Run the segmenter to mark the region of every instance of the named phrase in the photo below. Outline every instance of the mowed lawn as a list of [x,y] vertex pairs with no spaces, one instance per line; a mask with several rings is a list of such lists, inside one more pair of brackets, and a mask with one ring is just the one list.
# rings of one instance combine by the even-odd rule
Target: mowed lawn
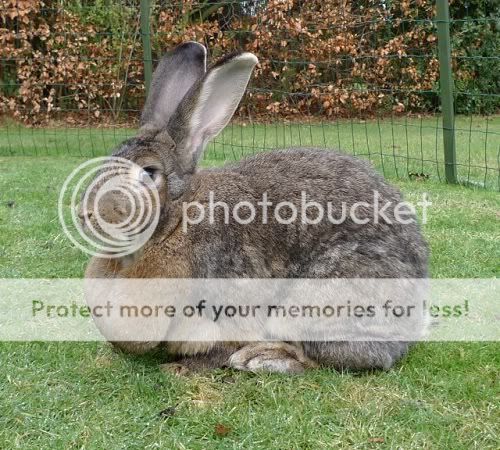
[[[162,354],[134,357],[115,352],[107,343],[0,343],[0,448],[151,449],[193,448],[298,449],[343,448],[373,449],[377,448],[498,449],[500,344],[496,343],[421,343],[392,371],[360,374],[317,370],[298,376],[241,373],[223,370],[181,378],[159,372],[158,365],[165,360]],[[29,157],[0,157],[0,278],[81,277],[88,258],[72,246],[61,231],[57,216],[57,198],[64,179],[84,158],[52,156]],[[500,199],[497,192],[460,186],[446,186],[432,177],[426,181],[395,180],[410,200],[418,201],[426,191],[433,203],[424,230],[432,251],[431,272],[433,277],[498,277],[500,256]],[[209,154],[205,165],[221,163]],[[110,143],[103,143],[98,151],[107,152]],[[63,143],[65,138],[56,134],[52,139]],[[88,146],[88,139],[81,137],[81,145]]]
[[[233,160],[268,149],[302,145],[334,148],[369,159],[385,176],[404,178],[410,173],[424,173],[434,180],[444,179],[444,156],[441,118],[436,117],[412,118],[397,117],[374,120],[340,120],[322,123],[307,124],[289,123],[251,124],[231,124],[209,146],[204,158],[207,163]],[[13,122],[4,122],[0,127],[0,156],[63,156],[89,157],[106,155],[125,138],[135,134],[135,130],[123,128],[28,128]],[[459,116],[456,120],[456,141],[457,171],[460,182],[500,190],[500,115],[486,117],[480,116]]]

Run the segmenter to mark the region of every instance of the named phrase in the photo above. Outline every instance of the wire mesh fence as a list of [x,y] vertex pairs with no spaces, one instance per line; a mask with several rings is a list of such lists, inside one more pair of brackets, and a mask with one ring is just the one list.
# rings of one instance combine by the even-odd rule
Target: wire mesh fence
[[[443,133],[452,133],[455,142],[453,167],[458,181],[500,190],[500,4],[494,0],[450,1],[450,18],[436,15],[436,1],[344,0],[195,0],[176,1],[102,0],[30,1],[0,0],[0,114],[0,156],[31,156],[52,155],[86,157],[106,155],[125,138],[134,134],[146,93],[149,65],[154,66],[165,50],[188,39],[206,44],[212,62],[229,51],[242,49],[256,53],[260,62],[246,95],[231,125],[208,146],[204,163],[213,165],[277,147],[312,146],[335,148],[369,159],[387,176],[445,180],[446,166]],[[452,126],[443,119],[443,52],[440,28],[450,32],[454,111]]]

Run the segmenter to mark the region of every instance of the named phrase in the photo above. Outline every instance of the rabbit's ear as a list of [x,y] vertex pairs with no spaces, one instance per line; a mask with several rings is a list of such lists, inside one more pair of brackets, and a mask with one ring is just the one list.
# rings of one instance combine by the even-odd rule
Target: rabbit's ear
[[204,46],[195,42],[187,42],[178,46],[173,50],[162,57],[153,75],[150,91],[141,117],[141,124],[151,128],[162,129],[166,128],[168,122],[187,92],[206,73],[206,50]]
[[209,140],[218,135],[228,123],[236,110],[248,84],[253,69],[258,62],[257,57],[251,53],[239,53],[230,55],[220,61],[208,71],[204,78],[197,83],[185,97],[169,123],[168,130],[177,145],[177,150],[181,165],[188,172],[194,170],[196,164]]

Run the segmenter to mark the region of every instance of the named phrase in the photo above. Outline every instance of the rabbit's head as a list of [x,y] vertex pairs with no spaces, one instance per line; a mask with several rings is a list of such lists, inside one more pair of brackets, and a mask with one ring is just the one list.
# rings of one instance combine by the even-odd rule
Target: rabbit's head
[[[135,231],[140,232],[151,224],[154,218],[166,213],[170,204],[181,197],[186,190],[191,176],[196,170],[198,162],[209,140],[218,135],[231,119],[244,93],[257,59],[252,53],[234,53],[226,57],[206,71],[206,47],[194,42],[188,42],[178,46],[161,59],[154,73],[150,91],[141,118],[141,127],[137,136],[122,143],[102,169],[83,197],[79,213],[82,222],[92,231],[97,228],[107,239],[110,234],[131,224],[138,224]],[[137,216],[145,213],[146,219]],[[114,225],[105,229],[108,223]]]

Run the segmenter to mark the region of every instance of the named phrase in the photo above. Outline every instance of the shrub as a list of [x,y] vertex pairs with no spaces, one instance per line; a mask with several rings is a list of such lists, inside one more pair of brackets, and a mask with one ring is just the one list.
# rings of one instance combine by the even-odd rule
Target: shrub
[[[226,0],[220,3],[208,0],[185,0],[179,3],[156,2],[152,14],[152,38],[155,59],[166,49],[188,39],[206,43],[213,59],[237,47],[255,52],[260,59],[250,91],[239,111],[240,116],[259,120],[345,117],[398,113],[430,113],[438,109],[438,68],[434,16],[434,1],[348,0]],[[135,120],[144,98],[142,47],[139,23],[139,0],[124,2],[116,0],[70,1],[0,0],[0,109],[30,124],[41,124],[54,119],[62,119],[66,122],[86,121],[99,123]],[[451,9],[454,17],[472,17],[471,21],[455,21],[452,26],[454,49],[458,113],[490,113],[499,109],[498,96],[474,95],[498,91],[499,75],[496,69],[499,39],[498,23],[491,19],[499,12],[493,1],[473,0],[463,7],[463,2],[454,2]]]

